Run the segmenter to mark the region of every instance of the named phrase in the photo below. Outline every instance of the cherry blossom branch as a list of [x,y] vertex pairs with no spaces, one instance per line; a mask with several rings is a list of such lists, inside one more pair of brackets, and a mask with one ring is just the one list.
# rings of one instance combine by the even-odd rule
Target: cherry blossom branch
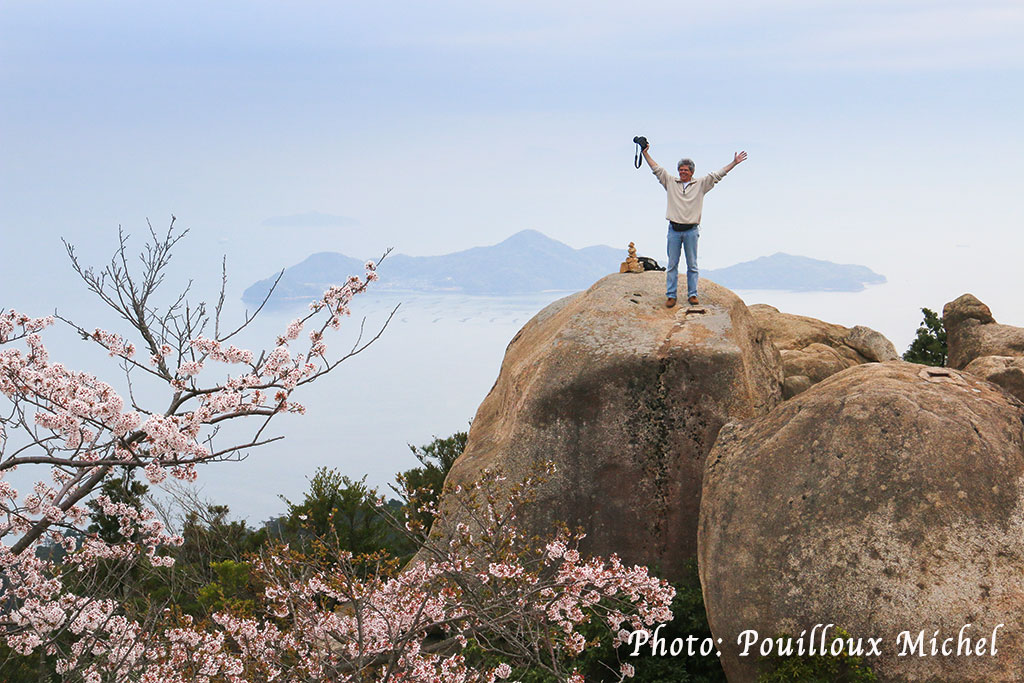
[[[149,365],[136,358],[136,346],[117,333],[88,329],[63,317],[31,318],[12,311],[0,311],[0,391],[11,403],[10,417],[0,421],[0,475],[21,466],[49,466],[64,485],[54,489],[46,485],[25,504],[16,504],[17,492],[0,478],[0,516],[7,516],[0,537],[18,533],[11,550],[19,555],[40,540],[51,526],[70,527],[65,519],[109,475],[112,467],[143,468],[152,483],[164,479],[166,469],[177,478],[194,479],[197,464],[227,459],[242,459],[245,451],[278,440],[261,436],[272,418],[283,412],[302,412],[305,408],[291,400],[292,391],[337,367],[326,355],[325,333],[349,313],[348,302],[375,278],[376,263],[368,263],[366,280],[351,277],[346,284],[331,288],[306,317],[325,316],[319,332],[311,336],[309,351],[293,354],[287,346],[297,338],[303,323],[292,323],[271,354],[261,350],[255,363],[253,353],[222,342],[249,324],[267,301],[226,337],[205,338],[202,333],[208,324],[205,304],[191,305],[186,298],[191,282],[162,314],[149,303],[164,280],[173,248],[188,231],[176,232],[173,218],[164,236],[148,225],[151,238],[140,256],[141,274],[133,274],[128,257],[128,235],[119,227],[117,250],[107,266],[98,271],[82,266],[71,244],[64,242],[73,268],[89,289],[125,320],[150,352]],[[40,333],[58,318],[119,360],[129,391],[131,410],[111,386],[87,373],[72,371],[59,363],[51,363]],[[172,389],[166,409],[159,411],[137,406],[131,371],[142,370],[144,376]],[[214,448],[213,440],[220,423],[247,417],[259,419],[254,438]],[[242,372],[210,385],[199,378],[204,365],[210,361],[243,367]],[[219,331],[226,274],[222,261],[222,279],[214,326]],[[22,441],[7,449],[11,429],[19,431]],[[176,353],[176,367],[167,361]]]

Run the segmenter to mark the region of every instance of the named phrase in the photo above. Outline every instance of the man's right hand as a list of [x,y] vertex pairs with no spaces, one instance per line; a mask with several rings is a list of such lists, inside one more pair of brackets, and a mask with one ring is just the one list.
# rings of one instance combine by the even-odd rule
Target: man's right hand
[[648,164],[652,169],[657,165],[650,155],[649,152],[651,146],[649,142],[648,146],[643,149],[642,152],[644,158]]

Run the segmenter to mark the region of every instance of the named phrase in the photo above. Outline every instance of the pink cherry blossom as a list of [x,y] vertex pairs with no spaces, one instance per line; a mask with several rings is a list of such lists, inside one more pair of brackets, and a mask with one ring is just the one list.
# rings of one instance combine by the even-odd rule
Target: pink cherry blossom
[[[283,412],[304,413],[300,391],[335,368],[328,337],[351,312],[351,300],[378,279],[375,262],[366,263],[366,272],[327,289],[305,317],[292,321],[267,349],[252,351],[232,345],[232,334],[194,307],[158,312],[141,295],[140,281],[160,283],[176,236],[169,230],[165,238],[155,236],[138,282],[127,272],[124,234],[115,264],[98,274],[79,266],[69,248],[74,268],[129,324],[120,332],[72,325],[84,338],[104,348],[122,377],[109,381],[51,360],[42,335],[55,317],[32,318],[10,310],[0,311],[0,394],[6,402],[0,421],[0,566],[8,597],[0,638],[20,656],[43,651],[55,661],[58,674],[97,683],[102,681],[158,683],[272,681],[482,683],[508,679],[523,661],[501,662],[489,669],[470,665],[463,653],[472,640],[513,642],[559,677],[579,683],[584,679],[572,669],[572,657],[590,646],[579,628],[585,623],[600,624],[614,645],[622,645],[629,630],[669,620],[673,589],[641,567],[625,567],[618,558],[583,558],[577,549],[581,536],[562,534],[533,551],[515,525],[524,498],[518,493],[503,501],[486,487],[506,479],[494,472],[476,487],[455,487],[472,521],[458,521],[448,542],[426,538],[419,521],[393,520],[416,535],[421,553],[403,571],[365,571],[351,554],[334,548],[334,563],[317,563],[285,546],[268,550],[251,564],[266,589],[256,615],[217,613],[209,623],[167,613],[140,622],[110,596],[75,593],[67,577],[86,577],[105,562],[124,562],[173,571],[172,549],[184,541],[146,506],[139,508],[100,494],[99,483],[123,470],[139,470],[152,485],[173,478],[194,482],[205,463],[232,458],[260,444],[266,421]],[[87,501],[115,522],[123,541],[114,544],[87,532]],[[20,467],[42,468],[31,490],[19,492],[3,477]],[[228,421],[252,425],[252,436],[224,442],[220,427]],[[60,567],[33,552],[44,541],[63,548],[68,555]],[[133,387],[145,379],[163,392],[157,402],[142,406]],[[534,481],[529,477],[512,490],[529,491]],[[444,648],[434,649],[428,637],[443,639]],[[437,506],[423,506],[423,514],[437,514]],[[624,663],[622,677],[633,675]]]

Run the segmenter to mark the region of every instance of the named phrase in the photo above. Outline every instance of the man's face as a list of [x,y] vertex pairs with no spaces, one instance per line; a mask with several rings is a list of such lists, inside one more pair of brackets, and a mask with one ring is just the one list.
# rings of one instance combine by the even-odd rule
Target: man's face
[[678,168],[678,172],[680,180],[685,183],[691,181],[693,176],[693,170],[691,167],[683,165]]

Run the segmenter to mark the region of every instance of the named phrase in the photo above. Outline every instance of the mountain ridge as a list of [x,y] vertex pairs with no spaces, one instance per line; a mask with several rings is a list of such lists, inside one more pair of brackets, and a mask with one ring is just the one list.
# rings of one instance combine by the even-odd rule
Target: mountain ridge
[[[555,290],[576,291],[586,288],[605,275],[616,272],[624,256],[624,250],[601,245],[576,249],[534,230],[527,229],[516,233],[495,245],[478,247],[436,256],[412,256],[401,254],[389,255],[379,266],[380,281],[373,287],[377,291],[407,291],[505,296]],[[702,270],[702,275],[732,289],[780,289],[792,291],[860,291],[868,284],[884,283],[886,278],[861,265],[841,264],[778,252],[774,254],[723,268]],[[268,304],[276,308],[312,301],[331,285],[345,281],[349,275],[363,273],[365,260],[334,252],[317,252],[285,270]],[[259,305],[276,278],[276,274],[253,284],[244,291],[242,298],[248,305]]]

